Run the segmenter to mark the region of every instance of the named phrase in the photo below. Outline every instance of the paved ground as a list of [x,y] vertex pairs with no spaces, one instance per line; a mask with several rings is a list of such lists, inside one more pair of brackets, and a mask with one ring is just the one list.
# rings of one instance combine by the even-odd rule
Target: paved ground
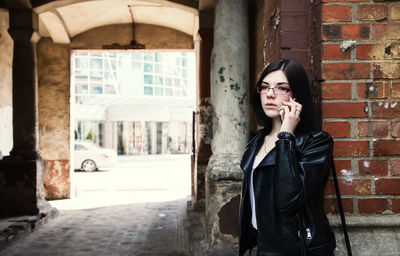
[[0,255],[14,256],[25,255],[72,255],[102,255],[173,256],[188,255],[188,248],[186,223],[187,196],[190,192],[190,156],[178,156],[174,158],[148,159],[137,158],[133,163],[130,159],[126,159],[112,169],[95,173],[76,173],[75,180],[77,197],[72,200],[64,200],[51,203],[60,210],[59,216],[39,228],[34,232],[1,251]]
[[[27,216],[0,220],[0,249],[4,245],[8,245],[4,250],[0,250],[0,256],[48,256],[95,256],[100,255],[115,256],[229,256],[238,254],[233,249],[207,251],[204,228],[204,213],[200,212],[186,211],[187,197],[190,192],[190,156],[125,158],[114,168],[94,173],[75,173],[74,178],[76,196],[71,200],[54,201],[51,203],[60,210],[59,216],[54,219],[44,218],[40,220],[40,216]],[[354,256],[400,256],[400,215],[387,215],[374,219],[376,223],[371,222],[371,218],[360,216],[347,218]],[[340,224],[337,216],[330,221],[335,228],[337,243],[336,256],[346,256]],[[16,234],[21,237],[21,233],[28,234],[10,245],[9,241]],[[33,225],[38,225],[34,232],[30,233]]]

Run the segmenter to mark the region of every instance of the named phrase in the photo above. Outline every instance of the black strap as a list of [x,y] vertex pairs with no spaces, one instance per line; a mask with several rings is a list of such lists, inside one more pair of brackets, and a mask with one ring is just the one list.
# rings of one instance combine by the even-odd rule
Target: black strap
[[334,182],[336,192],[336,196],[339,210],[343,231],[347,249],[348,255],[348,256],[352,256],[351,246],[350,243],[346,225],[343,207],[340,193],[339,188],[336,171],[333,157],[332,159],[332,174]]

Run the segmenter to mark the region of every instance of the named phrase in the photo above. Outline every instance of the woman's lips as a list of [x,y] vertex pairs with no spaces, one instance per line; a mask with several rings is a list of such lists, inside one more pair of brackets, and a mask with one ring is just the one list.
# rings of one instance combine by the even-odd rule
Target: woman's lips
[[264,107],[274,109],[278,106],[277,105],[272,103],[268,103],[264,105],[266,106]]

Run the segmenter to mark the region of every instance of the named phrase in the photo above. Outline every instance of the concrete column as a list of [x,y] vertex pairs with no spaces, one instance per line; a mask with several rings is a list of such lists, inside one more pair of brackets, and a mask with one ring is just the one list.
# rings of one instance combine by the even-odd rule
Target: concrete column
[[[6,215],[31,214],[43,213],[52,209],[44,199],[43,175],[44,165],[39,153],[38,146],[38,123],[37,86],[36,53],[36,44],[40,37],[37,32],[38,26],[38,16],[32,9],[23,7],[19,8],[10,8],[10,25],[9,32],[14,41],[12,81],[13,83],[13,139],[14,145],[9,157],[0,162],[0,205],[8,206],[1,212]],[[15,2],[8,2],[15,4]]]
[[237,245],[239,205],[242,174],[239,164],[248,139],[248,96],[249,64],[248,0],[217,0],[215,8],[214,43],[211,60],[211,102],[213,109],[213,137],[211,145],[212,153],[207,169],[206,190],[206,224],[208,239],[209,250],[217,250],[221,248],[233,248]]

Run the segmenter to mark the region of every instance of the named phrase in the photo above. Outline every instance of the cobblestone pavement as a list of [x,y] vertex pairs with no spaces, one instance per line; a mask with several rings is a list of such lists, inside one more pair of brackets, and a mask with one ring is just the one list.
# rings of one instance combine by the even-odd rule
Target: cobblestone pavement
[[[118,165],[113,169],[92,173],[75,173],[75,190],[76,196],[71,200],[50,201],[50,203],[59,210],[59,215],[21,238],[0,250],[0,256],[27,256],[31,255],[40,256],[95,256],[99,255],[110,256],[116,255],[126,256],[179,256],[188,255],[187,226],[186,218],[187,202],[187,196],[190,192],[190,155],[181,156],[155,156],[130,158],[122,159]],[[4,228],[8,225],[6,221],[0,222]],[[22,224],[29,225],[29,221]]]
[[0,255],[9,256],[39,255],[48,256],[62,255],[69,256],[102,255],[120,255],[153,256],[161,255],[170,256],[187,255],[187,242],[185,228],[186,198],[174,201],[142,203],[76,210],[61,210],[59,216],[32,233],[0,252]]

